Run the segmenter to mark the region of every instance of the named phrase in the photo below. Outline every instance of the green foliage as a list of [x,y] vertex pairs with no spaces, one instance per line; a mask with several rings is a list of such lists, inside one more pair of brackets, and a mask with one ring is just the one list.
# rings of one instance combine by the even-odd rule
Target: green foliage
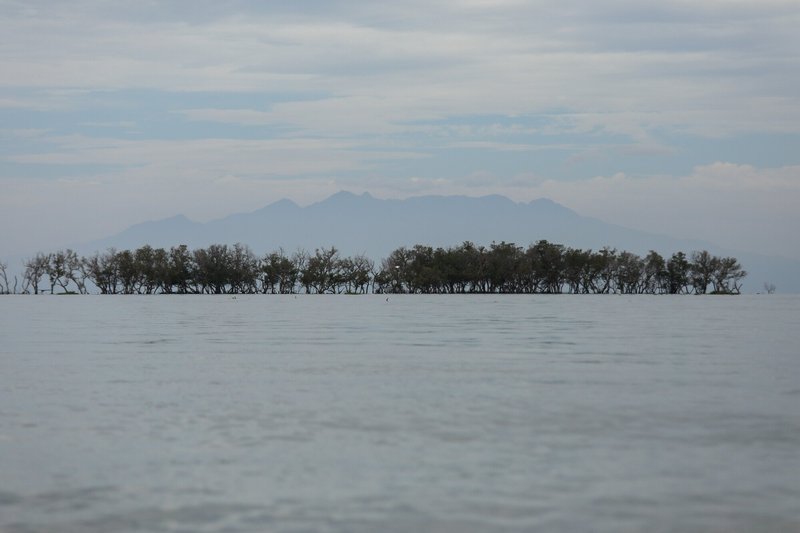
[[[408,293],[569,293],[670,294],[690,293],[739,294],[746,273],[734,257],[715,257],[706,251],[693,252],[689,261],[683,252],[676,252],[667,261],[653,250],[644,259],[630,252],[604,248],[598,251],[575,249],[541,240],[525,248],[507,242],[491,243],[487,249],[467,241],[450,249],[418,245],[411,248],[400,247],[389,254],[376,271],[373,261],[364,256],[342,257],[335,247],[316,249],[312,255],[301,250],[291,256],[280,250],[258,257],[247,246],[237,243],[232,246],[216,244],[194,250],[182,245],[168,249],[143,246],[135,250],[110,250],[81,259],[73,250],[37,255],[26,262],[21,292],[39,294],[42,282],[49,284],[49,293],[87,293],[87,282],[103,294],[253,294],[257,293],[288,294],[300,292],[320,294]],[[0,291],[9,292],[7,279],[0,275]]]

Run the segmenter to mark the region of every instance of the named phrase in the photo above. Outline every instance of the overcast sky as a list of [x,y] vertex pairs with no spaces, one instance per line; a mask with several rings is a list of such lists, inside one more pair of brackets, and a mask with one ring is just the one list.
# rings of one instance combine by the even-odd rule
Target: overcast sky
[[251,1],[0,1],[0,257],[104,237],[137,222],[183,213],[198,222],[255,209],[286,196],[304,205],[343,189],[391,199],[426,194],[502,194],[520,202],[546,196],[584,214],[635,228],[707,240],[733,248],[800,257],[800,1],[765,0],[574,0],[439,0],[384,2],[335,0]]

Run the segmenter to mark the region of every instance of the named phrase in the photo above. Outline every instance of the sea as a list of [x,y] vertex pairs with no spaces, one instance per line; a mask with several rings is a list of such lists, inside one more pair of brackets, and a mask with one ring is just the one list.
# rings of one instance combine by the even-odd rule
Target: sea
[[228,532],[800,532],[800,296],[424,295],[52,296],[0,296],[0,529],[3,533]]

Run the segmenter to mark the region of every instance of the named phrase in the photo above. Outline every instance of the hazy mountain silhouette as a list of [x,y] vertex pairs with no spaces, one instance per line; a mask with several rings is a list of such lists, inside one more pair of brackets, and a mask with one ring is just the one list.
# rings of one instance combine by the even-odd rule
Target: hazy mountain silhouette
[[131,249],[147,244],[156,247],[168,247],[182,243],[194,248],[216,243],[231,244],[239,242],[249,245],[257,254],[282,248],[289,252],[302,248],[312,251],[318,247],[334,245],[346,255],[363,253],[379,261],[397,247],[424,244],[435,246],[452,246],[468,240],[480,245],[503,241],[525,246],[542,238],[573,247],[597,249],[607,246],[644,255],[653,248],[667,257],[676,251],[708,250],[716,255],[734,255],[749,273],[745,286],[747,292],[757,292],[765,280],[774,283],[781,292],[800,292],[800,262],[737,251],[724,250],[708,242],[680,239],[631,229],[583,216],[551,200],[540,199],[527,203],[518,203],[499,195],[479,197],[453,196],[423,196],[400,200],[377,199],[366,193],[358,195],[347,192],[340,192],[320,202],[302,208],[290,200],[281,200],[253,212],[237,214],[205,223],[194,222],[181,215],[135,225],[114,236],[78,247],[80,252],[87,253],[108,248]]

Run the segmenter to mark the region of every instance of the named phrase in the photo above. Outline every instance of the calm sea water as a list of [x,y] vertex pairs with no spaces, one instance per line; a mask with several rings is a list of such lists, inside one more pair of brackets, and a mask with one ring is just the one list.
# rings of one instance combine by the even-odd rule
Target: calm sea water
[[730,297],[508,296],[332,296],[190,296],[0,297],[0,532],[252,532],[693,531],[800,531],[800,297],[771,295]]

